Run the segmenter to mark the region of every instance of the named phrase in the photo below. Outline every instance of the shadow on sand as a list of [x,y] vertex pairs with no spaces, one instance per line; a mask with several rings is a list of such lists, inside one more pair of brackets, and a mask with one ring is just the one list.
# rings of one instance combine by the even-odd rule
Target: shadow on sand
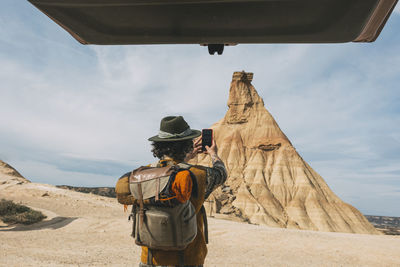
[[27,231],[36,230],[49,229],[53,229],[53,230],[61,228],[69,224],[78,218],[76,217],[55,217],[51,219],[51,220],[39,222],[31,225],[21,225],[21,224],[5,226],[0,226],[0,231]]

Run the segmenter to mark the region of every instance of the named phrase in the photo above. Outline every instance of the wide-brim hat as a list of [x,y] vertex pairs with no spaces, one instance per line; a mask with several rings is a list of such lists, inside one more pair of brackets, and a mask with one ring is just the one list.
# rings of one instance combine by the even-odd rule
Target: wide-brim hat
[[169,116],[162,119],[160,125],[160,129],[159,134],[148,139],[149,141],[160,142],[181,141],[195,138],[201,135],[201,132],[198,130],[190,129],[190,127],[187,123],[182,116]]

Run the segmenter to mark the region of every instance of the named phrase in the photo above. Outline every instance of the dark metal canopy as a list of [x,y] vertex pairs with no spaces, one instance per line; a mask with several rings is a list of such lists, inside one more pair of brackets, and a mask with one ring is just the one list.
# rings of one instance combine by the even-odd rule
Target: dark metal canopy
[[86,44],[225,44],[250,43],[316,43],[359,42],[372,42],[376,40],[395,6],[398,0],[28,0],[35,6],[66,30],[81,43]]

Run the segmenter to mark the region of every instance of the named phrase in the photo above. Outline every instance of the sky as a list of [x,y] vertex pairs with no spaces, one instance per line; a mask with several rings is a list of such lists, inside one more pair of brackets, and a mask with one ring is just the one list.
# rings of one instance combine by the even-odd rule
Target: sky
[[168,115],[183,115],[193,129],[207,128],[226,114],[229,87],[233,72],[243,70],[254,73],[253,84],[264,101],[265,105],[301,156],[322,176],[330,187],[342,200],[353,205],[363,213],[373,215],[400,216],[400,53],[400,8],[396,8],[377,41],[373,43],[264,45],[240,45],[225,48],[223,56],[209,56],[207,48],[196,45],[100,46],[82,45],[25,0],[2,0],[0,14],[0,159],[10,164],[31,181],[56,185],[95,186],[114,186],[119,176],[135,168],[154,161],[147,138],[157,134],[161,118]]

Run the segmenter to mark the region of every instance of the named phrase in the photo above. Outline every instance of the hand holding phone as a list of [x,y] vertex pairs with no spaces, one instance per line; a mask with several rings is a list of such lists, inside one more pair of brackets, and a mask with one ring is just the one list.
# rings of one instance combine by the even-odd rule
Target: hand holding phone
[[213,130],[211,129],[203,129],[202,132],[202,152],[207,151],[206,146],[211,147],[213,143]]

